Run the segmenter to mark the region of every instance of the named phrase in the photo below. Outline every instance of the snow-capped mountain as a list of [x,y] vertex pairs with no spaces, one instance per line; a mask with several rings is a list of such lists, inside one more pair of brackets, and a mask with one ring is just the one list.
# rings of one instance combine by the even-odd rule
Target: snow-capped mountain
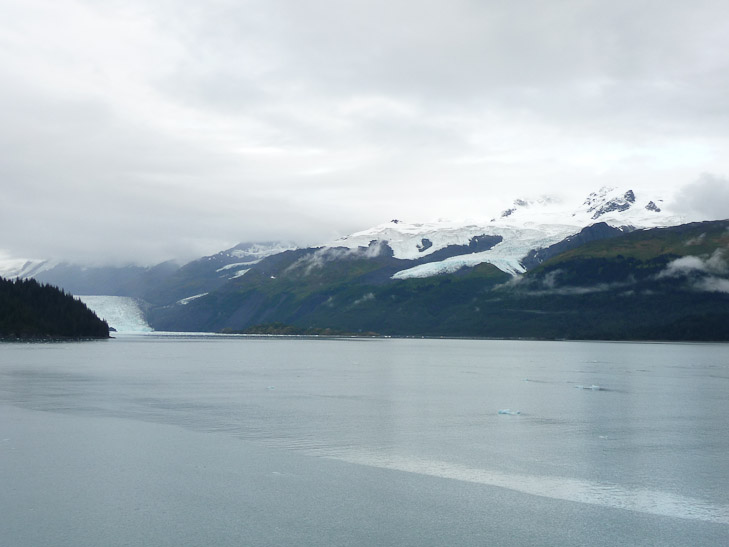
[[45,260],[37,260],[21,258],[11,258],[0,256],[0,276],[9,279],[14,279],[18,278],[23,279],[32,278],[40,273],[51,269],[58,264],[54,262]]
[[186,305],[198,298],[204,297],[211,291],[232,280],[242,277],[254,266],[269,257],[298,248],[295,244],[288,242],[259,242],[255,243],[241,243],[232,248],[190,262],[183,266],[167,279],[160,289],[159,295],[169,299],[173,299],[177,305]]
[[211,256],[203,258],[196,262],[211,262],[220,263],[224,264],[215,270],[222,277],[226,277],[230,279],[240,277],[249,271],[250,267],[258,263],[265,258],[277,254],[298,248],[295,244],[290,242],[266,242],[262,243],[242,243],[234,247]]
[[503,240],[487,250],[473,251],[401,270],[393,275],[394,279],[416,278],[454,272],[463,267],[472,267],[485,261],[512,275],[525,272],[524,260],[531,251],[546,248],[578,233],[588,226],[602,222],[614,227],[624,227],[631,229],[671,226],[683,223],[685,219],[666,210],[662,199],[637,193],[632,190],[605,187],[588,195],[582,203],[574,204],[549,196],[533,199],[516,199],[512,207],[490,220],[473,222],[441,221],[426,223],[410,223],[394,220],[327,243],[326,247],[344,247],[351,248],[368,247],[372,241],[386,243],[392,249],[394,257],[405,260],[420,259],[450,246],[466,246],[476,238],[483,236],[499,236]]

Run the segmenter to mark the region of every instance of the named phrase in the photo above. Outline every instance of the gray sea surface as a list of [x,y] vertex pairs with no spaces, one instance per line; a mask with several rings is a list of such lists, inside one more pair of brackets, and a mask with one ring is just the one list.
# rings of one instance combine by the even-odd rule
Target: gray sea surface
[[460,340],[330,339],[224,336],[120,335],[114,340],[78,343],[0,344],[0,545],[23,546],[434,545],[681,545],[729,545],[729,347],[725,344],[663,344]]

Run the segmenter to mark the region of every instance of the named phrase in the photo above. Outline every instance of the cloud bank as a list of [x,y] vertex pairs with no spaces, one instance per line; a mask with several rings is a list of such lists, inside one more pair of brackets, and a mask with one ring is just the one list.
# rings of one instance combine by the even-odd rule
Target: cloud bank
[[0,248],[12,255],[85,260],[154,262],[167,258],[191,258],[245,241],[299,238],[299,244],[315,244],[393,218],[488,217],[506,208],[516,196],[559,192],[581,196],[604,185],[625,184],[672,193],[691,183],[679,201],[693,214],[728,217],[726,179],[729,136],[729,4],[718,0],[647,2],[638,1],[518,2],[450,0],[353,0],[349,2],[276,0],[146,1],[26,0],[0,6],[0,106],[4,111],[0,135]]

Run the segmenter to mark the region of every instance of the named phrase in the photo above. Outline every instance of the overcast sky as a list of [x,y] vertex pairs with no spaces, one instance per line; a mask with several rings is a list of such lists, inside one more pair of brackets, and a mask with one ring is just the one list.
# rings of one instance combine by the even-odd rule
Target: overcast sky
[[555,192],[580,197],[607,184],[659,192],[701,218],[729,218],[729,3],[725,0],[546,0],[0,0],[0,250],[9,256],[148,263],[170,258],[185,259],[212,253],[242,241],[283,239],[311,245],[397,217],[417,222],[437,218],[490,217],[516,198]]

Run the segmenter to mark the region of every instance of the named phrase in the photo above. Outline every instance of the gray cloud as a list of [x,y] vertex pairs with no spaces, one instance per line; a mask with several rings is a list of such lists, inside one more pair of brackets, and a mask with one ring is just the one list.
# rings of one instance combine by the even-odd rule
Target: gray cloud
[[294,271],[298,269],[303,269],[305,275],[310,274],[313,270],[322,268],[326,263],[341,260],[353,260],[367,258],[375,258],[387,252],[392,252],[385,242],[371,243],[368,247],[351,248],[337,247],[332,248],[328,247],[317,249],[313,252],[305,255],[297,260],[287,268],[287,271]]
[[708,173],[704,173],[695,181],[682,187],[677,194],[674,206],[679,209],[693,216],[705,219],[715,219],[720,220],[729,219],[729,178]]
[[299,239],[299,243],[318,243],[390,218],[491,217],[519,195],[559,191],[582,195],[605,184],[637,184],[671,193],[690,181],[677,202],[691,215],[727,218],[728,180],[713,174],[696,179],[698,173],[725,173],[729,136],[729,5],[720,0],[603,2],[591,1],[526,2],[415,0],[387,1],[282,0],[140,1],[28,0],[4,6],[0,42],[0,106],[4,110],[0,137],[0,248],[16,256],[60,257],[101,261],[151,261],[209,253],[243,240]]

